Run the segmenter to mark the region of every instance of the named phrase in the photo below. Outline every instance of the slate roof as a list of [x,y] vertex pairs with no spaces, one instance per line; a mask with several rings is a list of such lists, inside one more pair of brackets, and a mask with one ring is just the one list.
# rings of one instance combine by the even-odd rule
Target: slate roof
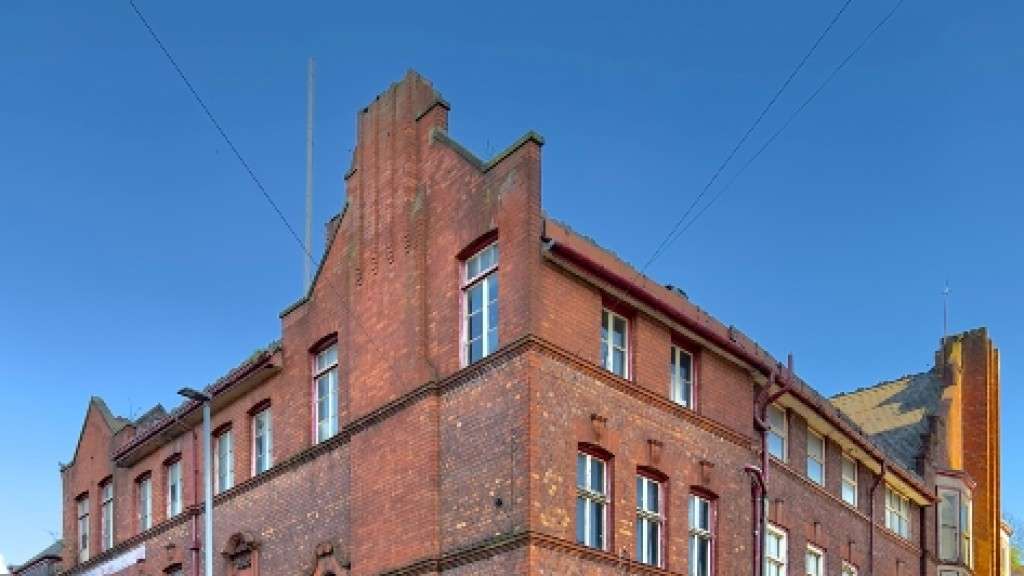
[[19,566],[11,569],[15,573],[28,567],[41,560],[49,558],[59,560],[61,557],[63,550],[63,540],[56,540],[55,542]]
[[885,453],[911,470],[919,471],[919,457],[925,448],[926,437],[930,431],[930,417],[939,411],[943,387],[942,378],[933,370],[928,372],[913,374],[848,393],[844,393],[830,398],[831,403],[870,436]]

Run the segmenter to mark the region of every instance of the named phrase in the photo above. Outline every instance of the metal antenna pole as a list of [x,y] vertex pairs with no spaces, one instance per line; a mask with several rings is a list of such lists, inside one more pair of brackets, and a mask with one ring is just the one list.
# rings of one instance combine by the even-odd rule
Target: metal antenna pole
[[311,57],[308,62],[307,95],[306,160],[305,216],[305,247],[307,254],[303,254],[304,268],[304,292],[308,293],[312,280],[312,264],[310,256],[312,252],[312,222],[313,200],[313,130],[315,99],[315,60]]
[[942,342],[944,344],[948,335],[949,295],[950,295],[950,289],[947,281],[944,287],[943,294],[944,298],[943,301],[943,327]]

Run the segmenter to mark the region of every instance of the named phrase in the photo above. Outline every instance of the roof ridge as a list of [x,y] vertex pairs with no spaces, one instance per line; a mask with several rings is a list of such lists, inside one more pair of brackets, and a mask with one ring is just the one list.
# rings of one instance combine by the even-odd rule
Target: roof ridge
[[851,396],[877,389],[883,386],[895,383],[934,372],[935,368],[931,368],[921,372],[909,373],[887,380],[880,381],[871,385],[859,387],[853,390],[840,392],[827,398],[831,401],[844,397]]

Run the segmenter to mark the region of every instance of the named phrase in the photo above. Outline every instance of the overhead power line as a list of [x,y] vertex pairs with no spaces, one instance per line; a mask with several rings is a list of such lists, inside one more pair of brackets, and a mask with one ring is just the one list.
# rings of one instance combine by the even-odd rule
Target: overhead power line
[[[129,0],[130,5],[150,35],[177,73],[205,114],[222,138],[227,144],[252,181],[257,187],[296,243],[310,261],[315,264],[310,248],[302,240],[294,227],[292,226],[250,166],[221,125],[189,79],[133,0]],[[362,323],[354,322],[361,330],[364,335],[378,350],[381,355],[385,354],[384,349],[374,337],[370,334]],[[351,317],[349,310],[349,304],[344,297],[338,299],[346,310],[346,316]]]
[[717,168],[703,188],[676,222],[652,254],[640,269],[641,274],[657,259],[673,240],[673,236],[705,195],[753,132],[760,124],[785,90],[786,90],[845,12],[853,0],[846,0],[798,63],[777,90],[760,113]]
[[668,244],[672,243],[688,230],[733,184],[792,123],[796,118],[832,81],[838,74],[870,41],[876,34],[892,17],[906,0],[898,0],[894,6],[885,15],[865,36],[855,47],[830,73],[787,119],[782,126],[771,135],[762,145],[742,166],[734,175],[689,222],[672,237]]
[[166,57],[203,111],[250,177],[293,238],[311,260],[314,260],[309,248],[305,245],[257,176],[223,128],[157,34],[133,0],[129,0],[130,5],[157,45]]

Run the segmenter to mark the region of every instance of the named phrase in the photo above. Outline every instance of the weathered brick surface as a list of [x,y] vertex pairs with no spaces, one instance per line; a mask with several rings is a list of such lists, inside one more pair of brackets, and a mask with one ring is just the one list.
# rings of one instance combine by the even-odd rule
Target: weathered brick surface
[[[267,378],[238,380],[219,397],[213,427],[232,425],[236,487],[215,499],[215,575],[240,574],[221,553],[234,535],[254,540],[261,575],[324,575],[323,558],[351,575],[402,574],[557,575],[688,574],[690,496],[694,491],[713,497],[716,509],[715,562],[717,576],[751,574],[752,537],[751,486],[743,466],[761,464],[752,415],[763,375],[735,352],[755,348],[743,335],[718,323],[681,296],[633,273],[614,257],[543,218],[540,207],[540,139],[528,136],[490,164],[477,160],[446,136],[448,107],[422,78],[411,73],[358,115],[358,143],[347,179],[348,206],[332,226],[332,239],[310,294],[282,315],[282,343],[256,362]],[[128,449],[142,432],[129,427],[113,438],[101,414],[90,409],[76,459],[64,473],[64,536],[75,541],[74,498],[88,491],[92,505],[94,556],[99,554],[99,481],[112,474],[116,490],[117,547],[88,563],[93,567],[142,543],[148,560],[121,573],[153,575],[176,563],[193,573],[193,524],[202,520],[197,482],[200,431],[193,412],[161,432],[155,450]],[[933,509],[912,508],[912,537],[907,541],[884,531],[884,483],[870,500],[875,474],[861,466],[857,509],[840,501],[841,445],[850,441],[828,430],[825,486],[815,486],[805,476],[807,422],[822,415],[803,405],[790,411],[788,462],[771,464],[771,520],[789,534],[789,574],[801,574],[808,542],[826,551],[827,574],[837,574],[844,559],[871,575],[868,551],[872,508],[876,524],[874,576],[921,574],[921,560],[934,550]],[[468,368],[461,355],[462,253],[489,238],[499,242],[500,351]],[[612,454],[611,545],[607,551],[588,550],[575,543],[576,452],[583,444]],[[635,479],[639,469],[666,477],[666,569],[635,564]],[[329,342],[339,347],[339,436],[314,446],[312,356]],[[599,367],[601,307],[611,307],[630,318],[630,378],[620,379]],[[696,407],[688,410],[669,401],[669,351],[673,342],[693,352],[696,365]],[[267,401],[272,410],[274,470],[252,478],[252,408]],[[965,397],[993,405],[994,351],[980,350],[989,360],[967,369]],[[166,461],[181,457],[187,510],[180,518],[165,518]],[[154,529],[139,535],[135,479],[152,474]],[[714,333],[684,327],[630,294],[632,282]],[[606,273],[601,277],[558,258],[546,240],[568,241]],[[963,411],[964,423],[991,426],[991,412]],[[998,510],[997,494],[988,498],[985,510]],[[981,472],[998,479],[996,463]],[[65,563],[76,566],[70,546]],[[934,576],[934,561],[923,572]]]

